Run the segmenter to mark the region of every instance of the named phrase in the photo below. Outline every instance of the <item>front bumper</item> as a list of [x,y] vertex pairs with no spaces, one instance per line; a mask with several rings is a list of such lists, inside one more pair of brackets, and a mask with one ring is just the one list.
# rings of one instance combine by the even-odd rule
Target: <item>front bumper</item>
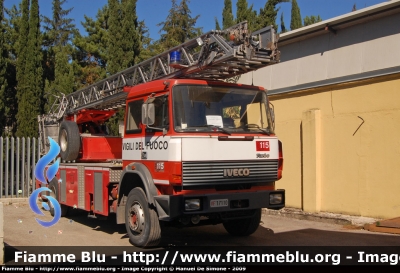
[[[167,221],[171,221],[180,217],[192,215],[205,215],[217,213],[236,212],[262,208],[277,209],[282,209],[285,205],[285,190],[274,190],[272,191],[266,190],[264,191],[218,194],[188,195],[162,195],[154,197],[160,220]],[[197,210],[185,211],[185,199],[195,199],[200,199],[200,208]],[[271,194],[282,194],[281,203],[270,204]]]

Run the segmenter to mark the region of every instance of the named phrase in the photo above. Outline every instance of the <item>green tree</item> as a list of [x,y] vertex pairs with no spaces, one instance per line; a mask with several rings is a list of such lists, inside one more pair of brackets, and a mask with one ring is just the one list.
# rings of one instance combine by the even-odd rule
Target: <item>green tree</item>
[[224,7],[222,15],[222,19],[223,19],[222,25],[223,29],[226,29],[234,25],[235,25],[235,20],[232,11],[232,0],[224,0]]
[[66,18],[72,10],[72,8],[65,10],[61,7],[67,0],[53,0],[52,5],[53,14],[52,19],[44,16],[44,36],[43,40],[45,65],[44,64],[45,91],[47,99],[45,107],[46,112],[50,108],[55,99],[54,96],[59,94],[59,92],[66,94],[72,93],[74,84],[73,79],[72,65],[69,61],[72,53],[72,47],[71,43],[73,36],[77,31],[71,18]]
[[109,15],[108,22],[108,40],[107,53],[108,57],[107,68],[108,73],[113,74],[121,70],[122,66],[122,61],[124,53],[121,45],[123,38],[121,28],[122,28],[121,19],[122,13],[120,4],[118,0],[108,0]]
[[69,15],[73,8],[65,10],[61,6],[65,4],[66,0],[53,0],[52,5],[53,15],[52,19],[45,16],[43,18],[44,25],[43,27],[45,31],[44,36],[44,42],[45,46],[53,47],[58,46],[66,46],[72,39],[73,35],[76,31],[75,24],[71,23],[75,20],[65,17]]
[[296,0],[292,0],[291,18],[291,22],[290,25],[291,30],[294,30],[299,28],[302,27],[302,21],[299,7]]
[[265,4],[264,8],[261,8],[258,16],[256,22],[256,28],[254,29],[259,29],[272,25],[276,31],[278,28],[276,23],[277,15],[280,9],[277,5],[284,2],[288,2],[288,0],[268,0]]
[[15,45],[16,51],[16,75],[17,87],[16,85],[17,93],[18,106],[17,113],[17,136],[26,136],[22,134],[20,127],[25,125],[24,122],[24,118],[30,113],[27,113],[28,108],[25,108],[25,104],[29,104],[26,97],[25,93],[28,89],[28,85],[26,71],[27,52],[28,46],[28,42],[27,38],[29,33],[29,8],[30,0],[22,0],[20,6],[21,12],[21,16],[17,23],[19,29],[18,38]]
[[248,27],[250,31],[254,30],[256,23],[257,16],[256,11],[253,11],[253,6],[252,4],[249,8],[247,1],[248,0],[238,0],[236,6],[237,4],[237,9],[236,22],[239,23],[245,21],[249,22],[248,23]]
[[124,52],[124,57],[122,61],[122,68],[124,69],[135,65],[135,61],[140,54],[141,44],[141,31],[139,25],[136,9],[137,0],[122,0],[122,34],[123,38],[122,43],[122,48]]
[[306,16],[304,19],[304,26],[306,26],[319,22],[323,21],[322,20],[319,15],[317,16],[313,16],[313,15],[311,16]]
[[85,16],[85,20],[82,25],[87,33],[87,36],[83,36],[79,33],[76,34],[73,43],[75,47],[75,50],[73,54],[73,61],[75,77],[75,81],[77,85],[77,90],[85,86],[90,85],[106,77],[107,52],[108,38],[108,24],[109,10],[106,4],[103,8],[98,10],[95,19]]
[[280,17],[281,23],[281,33],[285,33],[287,31],[285,25],[284,20],[284,16],[282,11],[281,15],[281,19]]
[[139,21],[139,34],[141,43],[140,44],[140,52],[135,61],[137,63],[147,60],[157,55],[163,53],[164,49],[160,41],[154,41],[154,40],[150,38],[148,29],[145,24],[144,21]]
[[172,6],[166,19],[166,20],[157,25],[162,27],[160,31],[161,35],[160,41],[164,49],[166,50],[173,47],[185,42],[185,41],[196,37],[201,34],[201,28],[197,28],[195,27],[199,14],[193,18],[191,16],[191,12],[188,6],[189,0],[182,0],[178,6],[175,0],[171,0]]
[[7,18],[2,18],[6,20],[5,21],[4,30],[5,28],[5,42],[3,45],[6,49],[6,59],[7,63],[6,74],[6,81],[5,83],[6,87],[3,94],[4,106],[4,123],[7,128],[7,134],[15,135],[17,127],[16,116],[17,116],[18,108],[17,91],[16,93],[17,85],[17,81],[16,77],[17,71],[17,56],[18,44],[20,29],[19,27],[21,18],[21,12],[15,5],[10,9],[5,9],[6,15],[7,13]]
[[221,30],[221,28],[217,17],[215,17],[215,30]]
[[[109,19],[108,26],[109,24],[108,35],[108,56],[107,69],[110,74],[114,74],[135,64],[135,60],[140,53],[140,36],[138,23],[138,19],[136,13],[136,4],[137,0],[123,0],[120,2],[117,0],[109,0]],[[119,125],[119,121],[124,119],[124,109],[119,109],[118,113],[107,122],[112,135],[118,135]]]
[[[0,116],[4,118],[6,112],[5,107],[5,95],[7,87],[6,73],[7,63],[7,52],[5,44],[5,39],[4,16],[4,12],[3,5],[4,0],[0,0]],[[1,117],[0,122],[0,136],[3,134],[3,130],[5,126],[5,119]]]
[[23,88],[25,88],[27,84],[25,81],[26,74],[25,71],[26,66],[27,54],[28,44],[27,46],[28,41],[27,39],[29,31],[29,6],[30,0],[22,0],[21,5],[20,3],[21,9],[21,18],[17,21],[17,25],[19,30],[18,34],[18,38],[16,42],[16,61],[17,59],[16,68],[17,68],[16,73],[16,79],[18,84],[17,88],[18,94],[18,101],[22,101]]
[[74,80],[74,73],[72,64],[70,64],[70,48],[68,47],[56,46],[53,50],[55,54],[54,80],[50,84],[49,81],[45,81],[45,93],[46,103],[44,107],[46,113],[50,108],[56,99],[55,96],[60,96],[60,93],[67,95],[73,92],[75,83]]
[[23,93],[19,97],[19,105],[17,117],[18,126],[17,131],[17,136],[23,137],[37,137],[37,116],[43,112],[43,80],[42,57],[41,48],[42,42],[40,30],[39,9],[38,0],[31,0],[31,4],[29,18],[29,27],[27,49],[26,57],[24,86],[20,86],[19,92]]

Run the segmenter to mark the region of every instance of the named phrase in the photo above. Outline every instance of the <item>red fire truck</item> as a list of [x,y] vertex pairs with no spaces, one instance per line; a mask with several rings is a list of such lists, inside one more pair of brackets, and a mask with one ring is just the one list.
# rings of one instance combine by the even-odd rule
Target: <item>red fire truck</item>
[[[277,38],[273,28],[269,27],[250,33],[247,29],[247,22],[243,22],[226,30],[209,32],[148,60],[71,94],[59,96],[49,113],[38,117],[43,154],[48,151],[49,145],[47,138],[52,137],[60,144],[62,162],[56,176],[48,185],[51,193],[61,205],[63,217],[71,207],[88,211],[91,217],[106,216],[115,213],[117,224],[124,224],[132,244],[142,247],[159,245],[162,226],[193,226],[207,224],[222,224],[230,234],[238,236],[250,235],[256,231],[260,222],[262,208],[279,209],[285,205],[285,191],[275,189],[275,182],[281,178],[283,160],[281,143],[274,134],[274,113],[264,88],[234,83],[231,78],[278,62]],[[122,137],[110,136],[105,123],[120,108],[125,108],[125,119],[120,131]]]

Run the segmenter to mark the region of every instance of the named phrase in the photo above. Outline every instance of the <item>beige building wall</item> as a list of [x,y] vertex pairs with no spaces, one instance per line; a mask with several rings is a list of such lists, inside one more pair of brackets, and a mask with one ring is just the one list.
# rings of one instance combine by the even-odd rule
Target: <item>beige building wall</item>
[[[284,159],[283,178],[276,183],[277,188],[286,189],[286,206],[300,208],[308,212],[322,211],[381,218],[400,217],[400,23],[400,0],[394,0],[293,31],[282,34],[278,45],[281,51],[281,63],[241,76],[239,82],[263,86],[269,90],[270,99],[274,106],[276,123],[276,134],[282,142]],[[336,33],[325,31],[325,25],[332,26]]]
[[309,212],[323,211],[382,218],[400,217],[400,78],[397,74],[397,79],[393,77],[361,82],[346,86],[304,91],[298,94],[270,96],[275,108],[276,118],[276,133],[283,143],[284,161],[283,179],[277,182],[277,187],[286,189],[286,203],[288,207],[301,208]]

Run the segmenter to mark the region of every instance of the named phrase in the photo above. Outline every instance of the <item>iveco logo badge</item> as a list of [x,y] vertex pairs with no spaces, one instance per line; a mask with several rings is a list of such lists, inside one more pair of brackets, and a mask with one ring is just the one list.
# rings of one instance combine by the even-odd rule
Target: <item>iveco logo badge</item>
[[241,169],[224,169],[224,177],[241,176],[249,176],[250,174],[250,170],[248,168],[245,168]]

